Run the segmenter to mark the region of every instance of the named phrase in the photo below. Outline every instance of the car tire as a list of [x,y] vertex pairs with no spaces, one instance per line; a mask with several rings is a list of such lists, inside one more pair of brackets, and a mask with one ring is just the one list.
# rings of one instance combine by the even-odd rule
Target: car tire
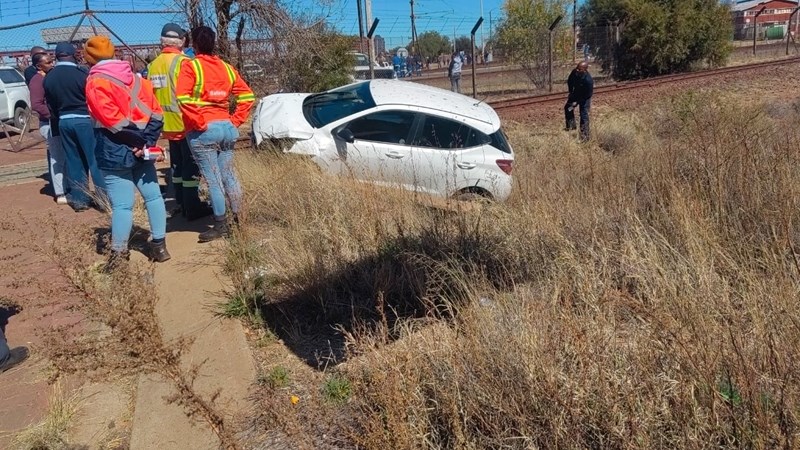
[[488,203],[492,201],[491,195],[487,192],[483,191],[479,192],[475,191],[464,191],[457,194],[453,197],[456,201],[473,202]]
[[21,130],[25,127],[25,125],[30,118],[30,112],[28,108],[19,106],[15,108],[13,118],[13,126]]

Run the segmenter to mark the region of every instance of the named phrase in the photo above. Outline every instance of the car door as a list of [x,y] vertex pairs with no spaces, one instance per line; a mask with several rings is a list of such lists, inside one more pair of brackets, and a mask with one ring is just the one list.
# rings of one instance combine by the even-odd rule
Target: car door
[[476,168],[476,164],[470,161],[462,161],[462,150],[470,145],[471,135],[475,130],[463,123],[453,120],[429,114],[420,113],[419,122],[412,140],[412,165],[414,169],[413,180],[416,190],[439,196],[446,197],[451,195],[464,186],[468,172]]
[[13,114],[13,110],[12,112],[10,107],[14,105],[9,105],[9,95],[10,93],[8,88],[5,84],[3,80],[3,74],[4,70],[0,69],[0,120],[8,120]]
[[371,182],[382,185],[394,185],[403,184],[403,177],[404,167],[410,164],[410,157],[411,153],[408,141],[412,131],[415,117],[415,112],[401,110],[385,110],[367,114],[352,120],[336,128],[335,135],[342,129],[349,129],[355,139],[352,143],[342,142],[336,144],[345,148],[339,152],[341,160],[345,163],[340,167],[348,174],[359,180]]

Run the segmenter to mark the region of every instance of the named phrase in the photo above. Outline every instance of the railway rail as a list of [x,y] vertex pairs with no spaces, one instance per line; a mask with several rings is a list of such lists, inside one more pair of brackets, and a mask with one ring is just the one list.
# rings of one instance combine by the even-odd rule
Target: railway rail
[[[783,59],[707,70],[654,77],[641,80],[632,81],[596,86],[594,90],[594,95],[619,92],[656,86],[663,84],[710,77],[731,73],[742,72],[760,68],[785,65],[800,62],[800,57],[792,57]],[[513,99],[488,102],[496,111],[510,110],[537,104],[565,101],[565,92],[520,97]]]

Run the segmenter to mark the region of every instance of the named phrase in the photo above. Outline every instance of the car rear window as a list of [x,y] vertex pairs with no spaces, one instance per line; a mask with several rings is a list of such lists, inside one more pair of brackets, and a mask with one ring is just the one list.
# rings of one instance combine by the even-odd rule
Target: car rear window
[[24,83],[24,78],[19,72],[14,69],[0,69],[0,81],[6,84],[19,83]]
[[307,121],[316,128],[322,127],[338,120],[368,109],[375,107],[375,102],[370,91],[369,82],[365,82],[346,86],[317,94],[310,95],[303,101],[303,113]]
[[509,154],[513,153],[510,145],[502,129],[497,129],[499,130],[495,132],[490,135],[491,141],[491,145],[501,151]]

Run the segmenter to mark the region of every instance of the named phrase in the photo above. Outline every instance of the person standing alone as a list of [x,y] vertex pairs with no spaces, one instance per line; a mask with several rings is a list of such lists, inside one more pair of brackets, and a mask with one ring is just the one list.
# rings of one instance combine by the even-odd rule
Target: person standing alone
[[448,76],[451,82],[451,90],[454,92],[461,93],[460,86],[460,82],[463,63],[462,57],[458,53],[454,53],[450,62],[448,69]]
[[199,170],[192,156],[185,134],[184,124],[176,93],[177,80],[183,62],[188,59],[182,52],[186,39],[186,33],[178,24],[168,23],[162,28],[160,40],[162,51],[147,67],[148,78],[152,83],[155,95],[164,112],[163,138],[168,139],[172,181],[175,192],[175,199],[183,216],[191,221],[212,214],[211,208],[199,199]]
[[[191,38],[196,55],[195,59],[183,61],[178,78],[176,94],[180,105],[191,151],[208,185],[214,217],[214,227],[199,235],[198,242],[207,242],[226,236],[229,232],[226,215],[226,197],[229,202],[235,221],[237,221],[241,203],[241,187],[233,166],[233,151],[235,142],[239,135],[237,128],[246,120],[255,101],[255,94],[232,66],[213,54],[215,46],[216,33],[206,25],[191,30]],[[233,95],[235,102],[235,110],[231,115],[229,99]]]
[[574,109],[580,107],[580,141],[587,141],[590,137],[590,116],[591,98],[593,94],[593,80],[588,71],[588,63],[584,62],[580,62],[577,66],[570,74],[567,81],[569,95],[566,103],[564,107],[566,124],[565,131],[575,130],[576,126]]

